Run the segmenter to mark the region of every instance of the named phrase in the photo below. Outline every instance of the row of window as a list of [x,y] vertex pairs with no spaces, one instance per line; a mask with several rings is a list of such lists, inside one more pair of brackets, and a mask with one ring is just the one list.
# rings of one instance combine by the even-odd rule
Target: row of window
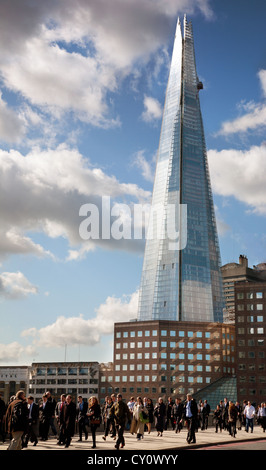
[[[248,350],[247,355],[245,351],[239,351],[238,353],[238,357],[241,358],[250,358],[252,359],[256,357],[255,352],[253,351],[249,351]],[[257,356],[259,358],[264,358],[265,356],[265,355],[264,351],[258,351]]]
[[238,369],[241,370],[251,370],[255,371],[257,365],[257,370],[260,371],[264,371],[265,369],[265,364],[249,364],[239,363],[238,365]]
[[[138,364],[135,366],[134,364],[126,365],[128,364],[124,364],[122,365],[115,365],[115,371],[120,371],[120,370],[124,371],[131,370],[129,371],[139,370],[137,371],[144,370],[157,370],[158,368],[157,364]],[[201,365],[189,365],[185,366],[184,364],[180,364],[178,365],[174,365],[168,369],[172,370],[176,370],[183,371],[187,368],[188,371],[202,371],[204,370],[211,373],[212,367],[208,365],[203,366]],[[163,370],[167,370],[167,365],[165,364],[161,364],[160,369]],[[219,371],[219,366],[214,366],[214,371],[217,372]]]
[[[115,356],[115,360],[121,360],[121,359],[125,360],[130,359],[130,360],[139,359],[137,360],[146,359],[158,359],[158,355],[161,359],[181,359],[179,360],[185,359],[185,357],[190,360],[192,360],[196,359],[201,360],[205,359],[207,361],[211,360],[211,356],[210,354],[197,354],[189,353],[185,355],[185,353],[169,353],[163,352],[159,355],[156,353],[144,353],[116,354]],[[212,360],[216,360],[219,361],[220,359],[220,355],[216,354],[212,355]],[[233,357],[232,360],[233,362]]]
[[[250,293],[246,293],[246,299],[262,299],[263,297],[263,292],[248,292]],[[244,299],[244,294],[242,291],[241,293],[237,293],[237,299]]]
[[238,323],[242,323],[246,321],[251,323],[255,322],[259,322],[260,323],[264,321],[264,317],[260,315],[261,316],[247,315],[249,316],[238,315],[237,317],[237,321]]
[[[115,376],[114,379],[115,382],[120,382],[124,383],[129,382],[158,382],[158,378],[159,379],[157,375],[147,376],[138,375],[136,376],[131,376],[123,375],[121,376]],[[189,376],[185,378],[185,376],[180,376],[178,377],[172,377],[169,379],[173,382],[178,381],[178,382],[199,383],[203,383],[203,377],[197,377]],[[206,377],[205,379],[205,383],[211,383],[211,377]],[[163,383],[163,381],[167,381],[167,377],[165,376],[161,376],[161,380]]]
[[[159,331],[155,330],[149,331],[151,330],[141,331],[141,330],[136,332],[134,331],[127,332],[127,331],[120,332],[116,332],[116,338],[121,338],[136,337],[141,337],[146,336],[144,337],[157,336]],[[187,331],[187,336],[192,338],[195,334],[197,338],[202,338],[204,335],[206,339],[211,337],[211,333],[210,332],[206,332],[204,333],[199,331],[195,332],[191,331]],[[180,331],[170,330],[169,335],[172,337],[177,337],[175,336],[184,337],[185,335],[185,331]],[[161,336],[168,336],[168,334],[167,330],[161,330],[160,332]],[[221,335],[218,335],[220,334],[215,332],[215,337],[217,338]]]
[[252,311],[254,310],[261,311],[263,310],[263,304],[259,303],[257,304],[241,304],[237,304],[237,311],[245,311],[243,310]]
[[247,333],[248,334],[264,334],[264,329],[265,328],[261,327],[256,328],[252,327],[250,328],[238,328],[238,334],[243,334]]
[[248,376],[250,377],[243,376],[239,376],[239,381],[240,383],[247,382],[252,382],[254,383],[258,381],[260,383],[266,383],[266,377],[264,376],[259,376],[258,378],[254,376]]
[[[116,343],[116,349],[127,349],[128,347],[132,349],[139,348],[144,348],[142,347],[148,348],[153,347],[153,348],[157,347],[158,343],[157,341],[150,342],[148,341],[146,342],[140,342],[134,343],[136,342],[122,343]],[[162,348],[166,348],[169,344],[170,348],[175,348],[177,347],[182,348],[186,347],[184,342],[173,342],[161,341],[160,343],[160,347]],[[202,349],[203,347],[203,343],[196,343],[188,342],[187,345],[188,348],[193,348]],[[210,343],[204,343],[204,347],[207,349],[210,349]],[[219,349],[219,345],[218,342],[215,346],[216,349]]]
[[52,367],[50,368],[37,368],[36,372],[38,376],[43,375],[88,375],[89,371],[88,372],[88,368],[75,368],[77,367],[71,368],[63,368],[65,367],[59,368]]
[[89,379],[91,380],[85,379],[38,379],[36,381],[34,380],[30,380],[30,383],[33,384],[41,385],[42,384],[52,385],[59,384],[59,385],[64,384],[96,384],[98,383],[98,379]]

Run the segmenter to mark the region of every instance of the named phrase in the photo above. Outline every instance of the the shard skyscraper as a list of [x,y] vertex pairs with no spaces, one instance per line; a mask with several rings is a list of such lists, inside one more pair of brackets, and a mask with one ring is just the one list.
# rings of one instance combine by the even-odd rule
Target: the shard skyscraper
[[[178,19],[166,96],[158,152],[152,202],[152,208],[163,206],[165,211],[160,215],[160,232],[164,236],[147,238],[145,250],[139,300],[138,321],[155,320],[222,322],[224,302],[220,269],[220,253],[208,166],[203,124],[200,107],[199,94],[202,84],[198,79],[196,70],[192,24],[184,18],[183,35],[181,24]],[[173,220],[167,216],[169,207],[175,205],[175,228],[179,233],[180,249],[176,249],[166,236],[166,225]],[[186,217],[180,215],[180,208],[186,208]],[[150,215],[150,227],[155,218]]]

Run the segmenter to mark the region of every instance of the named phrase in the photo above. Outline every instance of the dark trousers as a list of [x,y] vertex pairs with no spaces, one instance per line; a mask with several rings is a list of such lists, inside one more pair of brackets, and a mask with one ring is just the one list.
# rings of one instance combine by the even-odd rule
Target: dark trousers
[[86,440],[88,437],[88,433],[86,429],[85,422],[85,418],[81,418],[78,423],[79,437],[81,441],[82,439],[82,432],[84,432]]
[[228,423],[229,433],[231,436],[235,436],[236,432],[236,421],[229,421]]
[[93,446],[96,446],[96,430],[98,426],[99,425],[91,424],[91,430],[92,436]]
[[107,418],[105,424],[105,432],[104,436],[107,437],[110,430],[111,420]]
[[63,423],[59,423],[59,433],[58,442],[64,444],[65,442],[66,437],[65,434],[65,424]]
[[116,446],[119,446],[120,444],[125,445],[124,434],[125,427],[125,423],[121,424],[117,424],[116,427],[116,428],[118,435],[118,437],[116,442]]
[[48,435],[50,423],[50,418],[44,418],[40,423],[39,431],[40,435],[41,438],[46,440],[48,439]]
[[34,442],[37,444],[38,440],[37,436],[38,432],[38,422],[33,423],[32,421],[29,421],[28,426],[25,437],[25,443],[26,447],[29,441]]
[[196,442],[195,430],[196,426],[196,419],[192,417],[190,418],[186,417],[188,433],[187,434],[187,440],[189,443],[192,442]]

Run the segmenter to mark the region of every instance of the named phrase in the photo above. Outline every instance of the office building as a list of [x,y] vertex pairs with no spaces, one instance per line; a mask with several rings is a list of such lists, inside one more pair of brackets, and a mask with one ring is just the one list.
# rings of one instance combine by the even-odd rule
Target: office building
[[222,322],[224,305],[222,285],[220,256],[204,134],[198,91],[204,87],[197,77],[192,26],[184,17],[183,34],[179,19],[177,24],[161,129],[160,139],[158,151],[151,212],[145,250],[140,290],[138,317],[139,321],[153,320]]

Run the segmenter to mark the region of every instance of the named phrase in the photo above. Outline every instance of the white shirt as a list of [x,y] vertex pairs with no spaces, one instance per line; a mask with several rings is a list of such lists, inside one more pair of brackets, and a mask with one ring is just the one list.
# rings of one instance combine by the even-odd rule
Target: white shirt
[[251,404],[249,407],[247,404],[244,410],[244,412],[245,416],[249,419],[252,419],[255,415],[255,409]]

